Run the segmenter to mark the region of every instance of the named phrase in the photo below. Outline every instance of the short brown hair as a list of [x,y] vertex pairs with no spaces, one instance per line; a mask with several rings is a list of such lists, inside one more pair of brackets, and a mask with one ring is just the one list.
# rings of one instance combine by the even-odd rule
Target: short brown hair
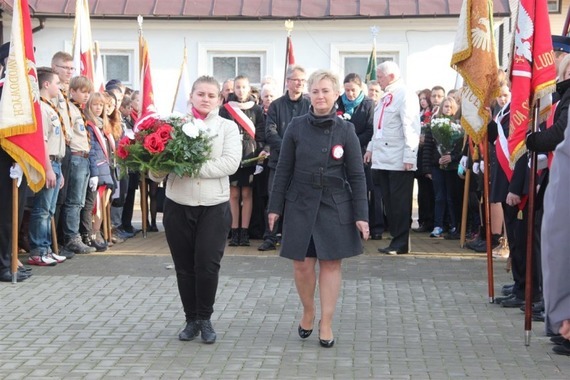
[[57,62],[55,61],[68,62],[73,61],[73,58],[69,53],[61,51],[57,51],[53,56],[51,62],[52,66]]
[[72,78],[69,85],[69,89],[77,91],[78,90],[82,90],[90,92],[93,92],[93,85],[92,81],[88,78],[84,76],[77,76]]

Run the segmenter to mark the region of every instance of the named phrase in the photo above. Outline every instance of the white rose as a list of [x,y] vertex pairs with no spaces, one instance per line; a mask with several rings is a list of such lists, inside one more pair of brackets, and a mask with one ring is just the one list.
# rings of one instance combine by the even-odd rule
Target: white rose
[[206,124],[205,124],[203,120],[199,119],[195,119],[193,122],[196,127],[197,127],[199,131],[203,131],[203,132],[208,130],[208,128]]
[[198,137],[200,132],[198,127],[193,123],[191,122],[187,122],[189,123],[184,124],[182,128],[183,132],[189,137],[192,138],[194,138]]

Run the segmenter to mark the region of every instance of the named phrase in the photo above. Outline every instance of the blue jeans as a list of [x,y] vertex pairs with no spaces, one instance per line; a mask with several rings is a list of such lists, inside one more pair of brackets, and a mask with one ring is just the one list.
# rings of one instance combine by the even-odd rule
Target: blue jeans
[[69,175],[66,179],[67,183],[67,195],[62,210],[63,231],[66,243],[75,237],[79,235],[80,215],[81,210],[84,206],[86,194],[90,176],[89,159],[78,156],[71,156]]
[[53,188],[44,187],[33,197],[33,205],[30,216],[29,227],[29,243],[32,254],[43,254],[47,253],[52,242],[51,225],[51,217],[54,216],[60,186],[62,179],[61,164],[52,160],[51,165],[56,176],[56,186]]

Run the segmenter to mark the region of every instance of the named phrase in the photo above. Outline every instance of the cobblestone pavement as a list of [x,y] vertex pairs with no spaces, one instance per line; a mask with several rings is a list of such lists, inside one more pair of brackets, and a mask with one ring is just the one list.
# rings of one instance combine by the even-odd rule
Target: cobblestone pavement
[[[278,257],[275,251],[260,255],[256,248],[260,241],[252,241],[252,247],[228,248],[223,262],[213,322],[219,339],[214,345],[179,341],[176,336],[183,326],[183,316],[172,265],[163,233],[150,233],[144,240],[140,235],[101,254],[82,255],[52,268],[34,268],[32,278],[20,284],[0,284],[0,379],[183,379],[192,378],[215,379],[446,379],[466,378],[485,379],[570,379],[570,359],[552,354],[548,338],[544,336],[542,323],[534,323],[531,346],[524,346],[523,313],[517,309],[506,309],[488,302],[485,257],[459,248],[457,241],[433,240],[422,234],[413,234],[413,253],[396,257],[377,254],[375,249],[388,244],[384,241],[367,241],[365,255],[343,261],[343,285],[334,324],[336,343],[332,349],[320,348],[316,332],[303,342],[297,335],[297,326],[301,313],[289,261]],[[495,264],[495,289],[510,280],[501,261]]]

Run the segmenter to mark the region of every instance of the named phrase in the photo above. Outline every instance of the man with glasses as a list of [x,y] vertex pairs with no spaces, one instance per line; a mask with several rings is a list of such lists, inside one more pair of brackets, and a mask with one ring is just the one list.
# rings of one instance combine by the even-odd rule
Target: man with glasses
[[[304,68],[298,65],[292,65],[287,69],[286,78],[286,93],[282,96],[271,103],[267,112],[266,121],[266,143],[270,148],[270,154],[268,164],[270,169],[268,190],[269,194],[271,193],[273,180],[283,137],[286,129],[290,121],[295,117],[303,115],[309,111],[310,101],[303,96],[306,79],[306,73]],[[266,224],[266,230],[264,236],[264,242],[257,248],[261,251],[275,250],[277,241],[277,226],[271,232]],[[282,224],[283,217],[279,219]]]
[[[73,57],[68,53],[59,50],[52,58],[51,65],[53,71],[58,75],[60,82],[60,91],[57,97],[53,98],[50,103],[56,108],[61,120],[62,128],[65,128],[66,142],[66,153],[61,162],[61,170],[64,178],[70,178],[70,169],[71,151],[69,147],[72,125],[70,114],[69,85],[71,79],[75,74],[76,69],[73,63]],[[64,181],[64,186],[60,189],[58,197],[55,215],[55,220],[58,226],[58,234],[59,242],[63,243],[63,234],[60,228],[60,210],[67,196],[68,181]],[[62,248],[59,254],[68,258],[72,258],[75,252]]]

